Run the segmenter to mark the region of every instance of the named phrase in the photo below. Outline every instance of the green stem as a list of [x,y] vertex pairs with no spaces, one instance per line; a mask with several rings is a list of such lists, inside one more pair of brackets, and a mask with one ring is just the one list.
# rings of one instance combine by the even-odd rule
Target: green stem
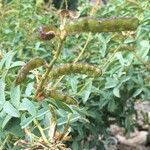
[[50,124],[49,135],[49,139],[51,143],[53,143],[55,139],[55,137],[54,139],[56,131],[57,125],[57,116],[55,110],[55,108],[51,106],[50,107],[51,117]]
[[79,58],[80,59],[84,52],[91,39],[91,32],[90,34],[89,32],[88,37],[85,44],[84,45],[84,46],[78,56],[74,61],[74,63],[78,62]]
[[107,68],[110,63],[110,61],[111,63],[116,53],[119,49],[121,47],[117,47],[119,48],[116,48],[107,60],[102,66],[101,68],[103,68],[102,74],[103,73],[104,74]]
[[43,133],[43,129],[40,125],[39,122],[35,119],[33,120],[35,124],[38,128],[45,143],[48,143],[48,141],[46,137],[44,131]]
[[133,51],[132,52],[133,54],[137,60],[147,66],[147,64],[138,54]]

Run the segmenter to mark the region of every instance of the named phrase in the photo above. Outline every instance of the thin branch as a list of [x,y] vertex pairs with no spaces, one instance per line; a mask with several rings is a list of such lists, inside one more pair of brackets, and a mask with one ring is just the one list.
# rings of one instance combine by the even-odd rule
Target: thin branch
[[34,123],[38,128],[45,143],[48,143],[48,141],[44,132],[43,133],[43,128],[41,127],[39,122],[35,119],[33,121]]

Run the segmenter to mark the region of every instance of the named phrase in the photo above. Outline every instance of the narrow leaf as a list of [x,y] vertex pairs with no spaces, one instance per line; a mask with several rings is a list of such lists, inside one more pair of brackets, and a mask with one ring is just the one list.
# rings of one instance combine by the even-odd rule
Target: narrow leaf
[[[9,68],[10,62],[12,58],[13,53],[11,52],[13,51],[9,51],[9,52],[5,54],[0,63],[0,68],[1,70],[4,64],[6,65],[4,66],[6,66],[7,70]],[[6,64],[4,63],[7,61],[7,63]],[[7,60],[9,59],[9,61],[8,61]]]
[[35,118],[34,116],[29,116],[31,117],[25,118],[21,121],[21,124],[20,124],[22,128],[26,128]]
[[5,100],[5,78],[1,78],[0,81],[0,105],[4,104]]
[[12,68],[25,65],[26,64],[22,61],[16,61],[15,63],[14,61],[10,67],[11,68]]
[[44,115],[49,112],[49,110],[45,108],[41,108],[43,109],[38,110],[37,115],[37,117],[40,117]]
[[[64,117],[60,117],[62,118],[58,119],[58,126],[61,126],[67,123],[68,123],[68,118],[66,116]],[[71,123],[75,122],[81,118],[82,117],[78,114],[73,114],[72,113],[71,118],[69,121]]]
[[20,104],[20,86],[14,86],[16,87],[12,87],[11,90],[10,94],[11,102],[16,108],[18,108]]
[[72,109],[66,104],[58,100],[57,99],[56,103],[58,106],[58,108],[62,109],[68,112],[73,113]]
[[2,125],[2,129],[4,129],[4,128],[12,117],[13,116],[7,115],[4,119]]
[[36,108],[32,101],[28,100],[29,99],[25,98],[21,101],[23,101],[20,106],[21,107],[25,110],[27,110],[32,116],[36,116]]
[[117,88],[116,86],[113,90],[113,94],[117,97],[120,98],[120,93],[118,85]]
[[92,79],[89,79],[88,83],[87,81],[84,87],[83,89],[82,87],[82,91],[81,94],[83,103],[86,103],[91,93],[92,89]]
[[11,116],[15,117],[19,117],[20,115],[18,110],[14,108],[14,106],[8,101],[6,101],[4,105],[4,106],[3,110],[8,114]]
[[12,52],[11,53],[9,57],[7,57],[5,64],[6,69],[9,69],[12,62],[12,59],[15,54],[16,53]]
[[30,96],[34,88],[34,82],[32,82],[28,84],[26,88],[25,93],[26,96]]

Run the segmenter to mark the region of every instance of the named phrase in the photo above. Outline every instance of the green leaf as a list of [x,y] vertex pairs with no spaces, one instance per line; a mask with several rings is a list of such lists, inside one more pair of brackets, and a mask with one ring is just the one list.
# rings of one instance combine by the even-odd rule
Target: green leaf
[[19,107],[20,103],[20,86],[19,85],[17,86],[13,86],[11,89],[10,94],[11,102],[17,109]]
[[120,98],[120,93],[119,86],[118,86],[113,89],[113,93],[116,97]]
[[117,52],[115,55],[119,61],[122,66],[125,66],[126,61],[123,57],[121,52]]
[[79,148],[77,141],[73,141],[72,148],[72,150],[78,150]]
[[20,124],[21,126],[21,128],[25,128],[36,118],[33,116],[29,116],[31,117],[25,118],[22,119]]
[[[12,51],[8,51],[10,52],[6,53],[0,62],[0,70],[1,70],[4,64],[9,57],[10,59],[12,55]],[[7,61],[7,68],[9,64],[8,63]]]
[[92,79],[89,79],[84,86],[80,91],[78,94],[80,93],[80,94],[82,98],[83,103],[85,104],[87,101],[91,93],[92,89]]
[[54,102],[57,104],[58,108],[62,109],[68,112],[73,113],[72,109],[65,103],[61,102],[63,101],[58,100]]
[[44,115],[50,111],[46,108],[41,108],[43,109],[38,110],[37,115],[37,117],[40,117]]
[[71,86],[71,88],[73,92],[73,93],[77,93],[77,87],[78,81],[77,76],[71,76],[73,77],[69,77],[69,82]]
[[32,82],[28,84],[25,91],[25,95],[27,96],[31,96],[31,94],[34,89],[34,82]]
[[[70,118],[69,123],[73,123],[80,119],[82,117],[80,115],[76,113],[77,114],[71,114],[71,120]],[[63,116],[65,117],[60,117],[62,118],[58,119],[58,124],[56,125],[61,126],[65,124],[68,123],[68,119],[67,116]]]
[[113,112],[115,111],[117,107],[116,104],[114,100],[110,100],[110,102],[108,104],[108,111]]
[[25,98],[22,100],[22,104],[21,102],[19,110],[27,110],[32,116],[36,116],[36,107],[32,101],[31,101],[26,98]]
[[107,98],[107,99],[102,98],[104,99],[100,100],[99,107],[99,109],[101,109],[106,105],[109,103],[110,99]]
[[5,130],[7,132],[10,134],[12,134],[18,137],[23,137],[24,135],[24,133],[22,129],[21,130],[20,122],[20,118],[12,118],[12,119],[8,121],[10,122],[6,125]]
[[106,78],[106,80],[105,89],[114,88],[118,83],[120,81],[115,78],[111,78],[110,77]]
[[19,117],[20,116],[19,112],[10,102],[6,101],[4,105],[3,111],[4,111],[8,114],[13,117]]
[[4,129],[4,128],[12,117],[13,116],[7,115],[4,119],[2,125],[2,129]]
[[143,59],[147,59],[148,58],[148,54],[150,49],[150,44],[148,40],[144,40],[140,41],[140,46],[137,53],[139,54],[137,55],[140,55]]
[[25,65],[26,64],[22,61],[16,61],[15,63],[14,61],[10,67],[11,68],[12,68]]
[[15,53],[11,51],[10,55],[7,57],[5,64],[6,69],[9,69],[12,61],[12,59],[15,54]]
[[138,89],[133,93],[133,97],[137,97],[143,90],[141,87],[140,89]]
[[4,104],[5,100],[5,76],[2,76],[4,77],[0,79],[0,106],[2,106]]

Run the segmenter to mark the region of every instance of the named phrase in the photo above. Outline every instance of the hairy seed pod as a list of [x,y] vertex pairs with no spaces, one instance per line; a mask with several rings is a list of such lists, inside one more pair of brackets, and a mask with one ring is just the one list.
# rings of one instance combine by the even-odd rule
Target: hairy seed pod
[[53,69],[52,70],[50,74],[51,77],[54,78],[58,78],[60,76],[65,75],[76,74],[74,73],[85,74],[93,77],[97,77],[101,76],[102,72],[101,69],[97,68],[97,66],[92,65],[88,64],[78,63],[69,63],[64,65],[63,65]]
[[66,23],[64,28],[67,34],[68,35],[72,35],[77,33],[90,32],[94,33],[109,32],[113,32],[130,31],[135,31],[137,28],[139,24],[139,20],[135,17],[122,17],[104,18],[86,17],[82,17],[79,19],[75,19],[70,22],[70,23],[67,24]]
[[46,95],[46,97],[50,97],[54,99],[55,100],[59,100],[71,105],[77,105],[78,104],[77,100],[72,97],[60,92],[55,90],[53,90],[49,91]]
[[27,75],[29,71],[33,70],[33,69],[37,68],[46,64],[45,60],[41,58],[36,58],[32,59],[22,67],[17,76],[16,81],[16,85],[18,85],[23,82]]

